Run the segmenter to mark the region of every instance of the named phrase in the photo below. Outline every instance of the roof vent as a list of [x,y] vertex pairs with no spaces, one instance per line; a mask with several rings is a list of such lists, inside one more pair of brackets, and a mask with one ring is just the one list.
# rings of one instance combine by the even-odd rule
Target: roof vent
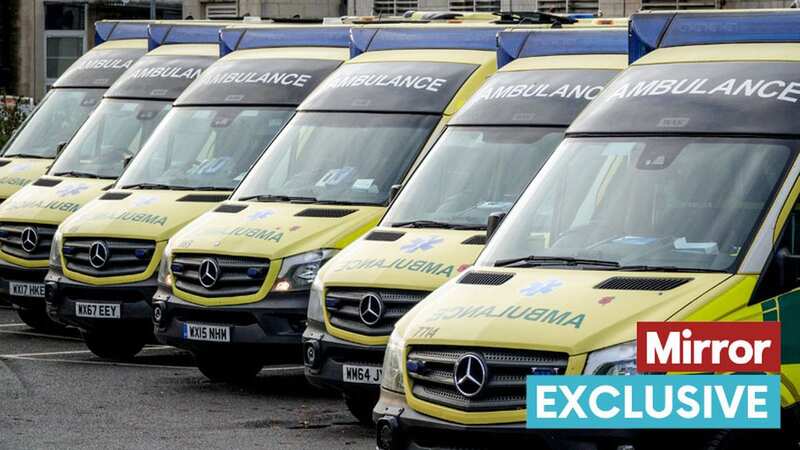
[[195,202],[216,203],[221,202],[229,198],[229,194],[189,194],[183,197],[182,197],[177,200],[179,202]]
[[353,209],[339,209],[317,208],[307,208],[294,215],[297,217],[307,217],[330,218],[338,218],[346,216],[358,211]]
[[119,200],[124,199],[130,196],[132,194],[128,192],[115,192],[111,191],[113,192],[108,192],[99,197],[100,200]]
[[396,241],[400,238],[406,234],[402,232],[384,231],[373,231],[365,237],[365,240],[372,241],[380,241],[391,242]]
[[63,181],[59,179],[45,178],[40,178],[35,181],[31,184],[34,186],[48,187],[52,187],[57,185]]
[[692,281],[692,278],[657,278],[635,277],[612,277],[600,283],[593,288],[598,289],[623,290],[652,291],[665,291],[670,290]]
[[501,285],[514,277],[514,273],[490,272],[473,271],[466,274],[459,280],[459,284],[483,285],[494,286]]
[[222,213],[236,213],[240,212],[248,207],[247,205],[229,204],[222,204],[212,211]]
[[475,235],[466,239],[460,243],[463,245],[485,245],[486,243],[486,236],[485,234],[481,234],[479,235]]

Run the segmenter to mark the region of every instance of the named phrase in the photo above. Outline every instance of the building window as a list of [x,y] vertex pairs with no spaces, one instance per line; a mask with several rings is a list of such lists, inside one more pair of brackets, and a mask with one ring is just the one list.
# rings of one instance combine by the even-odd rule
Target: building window
[[711,9],[720,7],[719,1],[715,0],[642,0],[642,9],[647,10],[667,10],[690,9]]
[[48,90],[58,77],[62,75],[85,51],[86,47],[85,35],[86,15],[86,3],[45,3],[45,30],[44,35],[45,55],[45,86]]
[[237,2],[225,2],[221,3],[206,4],[206,19],[235,19],[239,17]]
[[501,8],[501,0],[451,0],[449,3],[449,8],[451,11],[474,12],[498,12]]
[[418,10],[418,0],[375,0],[373,6],[375,15],[401,15],[407,11],[412,10]]
[[536,3],[536,7],[538,11],[555,13],[589,13],[594,14],[598,13],[598,9],[599,5],[597,0],[538,0]]

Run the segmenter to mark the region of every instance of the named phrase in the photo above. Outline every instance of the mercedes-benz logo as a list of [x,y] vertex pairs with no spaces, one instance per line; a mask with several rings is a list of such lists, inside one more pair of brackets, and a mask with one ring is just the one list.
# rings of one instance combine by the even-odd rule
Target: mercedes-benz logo
[[109,250],[107,246],[104,242],[100,241],[96,241],[91,244],[89,254],[89,261],[92,267],[96,269],[100,269],[105,266],[109,258]]
[[384,305],[382,299],[376,294],[370,293],[363,296],[360,301],[359,310],[361,321],[368,326],[372,326],[378,323],[383,316],[384,310]]
[[220,274],[220,269],[216,261],[212,259],[204,259],[199,266],[198,277],[200,284],[204,287],[208,289],[212,288],[218,281]]
[[483,389],[488,379],[488,370],[483,358],[474,353],[466,353],[460,357],[458,361],[455,363],[453,376],[456,388],[464,396],[470,398],[479,394]]
[[28,253],[34,252],[38,246],[39,242],[39,236],[35,228],[31,227],[26,227],[21,234],[21,246],[24,251]]

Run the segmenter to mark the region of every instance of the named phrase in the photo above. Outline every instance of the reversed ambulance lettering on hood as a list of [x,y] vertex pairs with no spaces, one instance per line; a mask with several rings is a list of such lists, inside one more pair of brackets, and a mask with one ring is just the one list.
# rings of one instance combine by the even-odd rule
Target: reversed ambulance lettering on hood
[[3,205],[3,210],[8,211],[12,211],[22,209],[47,209],[73,213],[77,211],[82,205],[81,203],[58,201],[51,201],[47,202],[39,200],[38,201],[32,200],[27,200],[23,201],[16,201]]
[[335,78],[326,84],[326,88],[348,88],[364,86],[367,87],[390,87],[438,92],[448,81],[447,79],[421,75],[397,75],[393,76],[382,74],[361,74],[358,75]]
[[202,69],[194,67],[164,66],[162,67],[145,67],[140,69],[134,70],[130,76],[132,79],[155,78],[195,79],[202,71]]
[[0,184],[3,184],[23,187],[30,183],[32,179],[17,177],[2,177],[0,180]]
[[117,221],[138,223],[152,225],[165,226],[168,217],[154,214],[139,213],[124,211],[122,212],[103,212],[91,215],[87,215],[82,221],[101,220]]
[[432,261],[402,258],[397,258],[389,262],[385,259],[379,258],[377,259],[359,259],[347,261],[337,266],[334,270],[336,272],[358,270],[373,270],[378,269],[391,270],[410,271],[415,272],[448,278],[452,277],[455,270],[455,266]]
[[311,74],[267,72],[263,73],[255,72],[230,72],[217,74],[201,79],[199,84],[208,85],[241,84],[268,84],[288,86],[292,86],[301,88],[305,87],[308,81],[312,79]]
[[514,98],[527,98],[538,97],[542,98],[557,97],[568,99],[583,99],[589,101],[593,100],[603,90],[603,86],[581,85],[574,85],[566,84],[555,87],[548,84],[517,84],[513,85],[505,85],[490,87],[485,89],[477,95],[477,99],[485,101],[492,100]]
[[491,318],[517,320],[523,320],[551,325],[556,325],[578,329],[582,326],[585,319],[585,314],[579,314],[568,311],[561,311],[556,309],[525,307],[514,305],[503,307],[476,305],[474,306],[458,306],[443,308],[436,311],[426,320],[427,322],[466,319]]
[[666,79],[642,81],[634,83],[625,83],[616,87],[612,93],[606,98],[610,101],[627,98],[666,95],[715,95],[753,97],[795,103],[800,99],[800,82],[781,80],[751,79],[743,79],[731,78],[719,83],[712,82],[707,78],[683,78],[681,79]]
[[268,229],[253,227],[243,227],[239,226],[232,228],[209,228],[204,231],[203,234],[208,235],[219,235],[241,237],[265,241],[280,242],[283,236],[283,232],[277,229]]

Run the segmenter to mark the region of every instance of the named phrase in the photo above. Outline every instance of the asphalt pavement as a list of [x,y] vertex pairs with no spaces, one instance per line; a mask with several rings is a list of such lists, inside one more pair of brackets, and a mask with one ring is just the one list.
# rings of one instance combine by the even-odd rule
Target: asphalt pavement
[[240,386],[208,382],[193,365],[191,355],[170,347],[148,346],[132,361],[124,363],[106,362],[92,356],[74,331],[56,335],[35,332],[20,321],[12,310],[0,305],[0,449],[232,449],[373,449],[375,444],[372,430],[360,426],[350,415],[339,397],[316,390],[306,383],[300,366],[285,364],[266,367],[252,385]]

